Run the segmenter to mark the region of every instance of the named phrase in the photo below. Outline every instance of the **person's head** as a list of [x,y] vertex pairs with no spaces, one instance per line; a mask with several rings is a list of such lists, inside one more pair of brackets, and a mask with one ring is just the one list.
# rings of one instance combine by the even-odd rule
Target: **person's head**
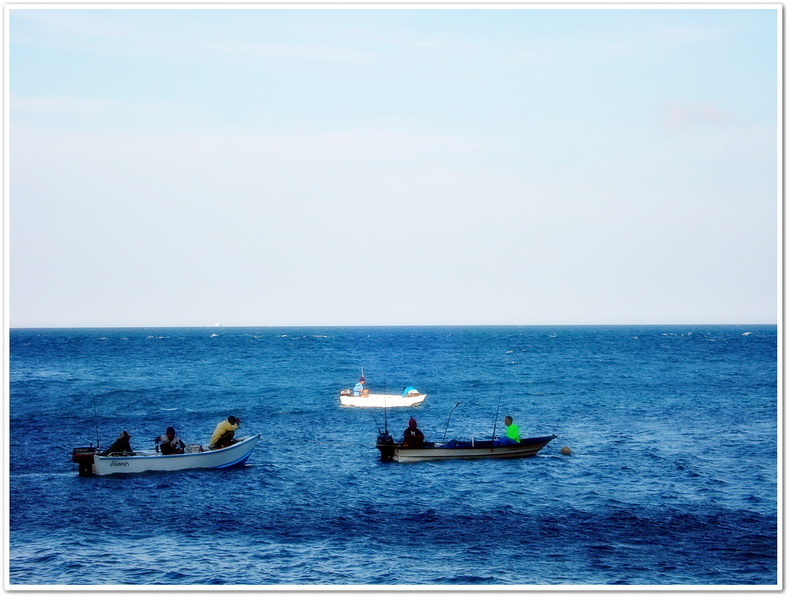
[[415,419],[414,418],[410,418],[408,425],[409,429],[416,429],[417,427],[417,423]]
[[513,422],[513,418],[509,415],[505,417],[504,421],[506,426],[510,426]]
[[365,378],[363,377],[362,376],[359,380],[360,383],[364,384],[365,382]]
[[234,416],[229,416],[227,421],[232,425],[239,424],[240,424],[240,420]]
[[130,438],[132,437],[131,434],[124,430],[120,433],[119,438]]
[[166,435],[171,438],[174,437],[176,432],[175,431],[174,427],[171,426],[166,429]]

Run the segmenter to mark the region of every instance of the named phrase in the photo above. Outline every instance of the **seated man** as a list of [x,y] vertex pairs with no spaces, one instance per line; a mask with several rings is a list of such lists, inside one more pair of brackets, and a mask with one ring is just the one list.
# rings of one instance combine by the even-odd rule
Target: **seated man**
[[358,383],[354,386],[353,391],[353,395],[356,397],[360,397],[358,396],[364,395],[365,387],[364,389],[365,380],[364,378],[360,378]]
[[106,456],[112,454],[120,454],[135,455],[130,445],[130,441],[131,435],[125,429],[114,442],[110,446],[110,447],[101,453],[102,456]]
[[408,428],[404,430],[404,437],[403,446],[406,448],[418,448],[422,446],[424,441],[424,435],[417,427],[417,423],[415,419],[411,418],[408,424]]
[[161,450],[162,455],[177,454],[184,454],[185,444],[176,435],[175,429],[172,426],[167,428],[166,433],[156,439],[155,439],[157,450]]
[[209,443],[209,449],[215,449],[224,448],[232,444],[235,431],[240,427],[240,420],[234,416],[230,416],[225,420],[221,421],[217,426],[213,434]]
[[516,444],[520,444],[520,431],[518,426],[513,423],[513,418],[509,415],[505,417],[506,435],[496,441],[495,445],[500,446]]

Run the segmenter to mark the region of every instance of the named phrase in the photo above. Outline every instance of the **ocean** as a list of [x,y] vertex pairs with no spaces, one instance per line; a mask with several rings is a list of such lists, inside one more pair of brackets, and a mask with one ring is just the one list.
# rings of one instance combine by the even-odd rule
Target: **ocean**
[[[69,586],[193,586],[338,588],[408,586],[448,588],[576,587],[591,586],[764,588],[779,585],[777,326],[608,326],[440,327],[11,329],[10,334],[7,585],[12,589]],[[70,450],[91,443],[107,447],[123,429],[132,433],[132,448],[152,448],[154,438],[172,425],[185,442],[206,444],[216,424],[231,414],[243,420],[238,435],[261,433],[262,439],[245,466],[232,469],[79,477]],[[382,464],[374,442],[384,425],[397,438],[413,416],[428,440],[486,438],[511,414],[523,436],[558,435],[537,456],[525,459]],[[399,393],[408,384],[428,394],[421,406],[386,410],[340,407],[339,390],[354,386],[363,367],[371,392]]]

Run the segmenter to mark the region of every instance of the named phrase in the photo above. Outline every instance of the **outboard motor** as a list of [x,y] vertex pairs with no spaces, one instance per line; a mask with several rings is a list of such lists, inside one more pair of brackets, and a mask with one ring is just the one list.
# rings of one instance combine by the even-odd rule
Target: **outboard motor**
[[98,448],[91,446],[87,447],[78,447],[73,449],[72,454],[72,461],[79,464],[79,476],[89,476],[93,475],[94,454],[95,455]]
[[395,443],[391,435],[386,432],[380,433],[377,438],[376,447],[380,452],[381,456],[381,461],[384,462],[393,461],[395,450]]

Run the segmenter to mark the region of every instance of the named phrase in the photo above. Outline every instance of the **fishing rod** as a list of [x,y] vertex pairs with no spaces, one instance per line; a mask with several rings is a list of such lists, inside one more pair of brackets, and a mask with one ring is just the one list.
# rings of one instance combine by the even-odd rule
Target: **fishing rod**
[[379,436],[377,439],[376,445],[381,454],[381,462],[393,461],[395,448],[394,450],[395,443],[388,430],[387,393],[387,382],[385,377],[384,406],[384,433],[379,432]]
[[387,380],[385,377],[384,403],[384,419],[385,433],[388,433],[388,429],[387,408]]
[[384,421],[385,433],[388,433],[388,427],[387,408],[387,404],[386,395],[383,396],[385,396],[384,401]]
[[460,401],[455,404],[455,405],[451,410],[448,416],[446,427],[443,435],[442,442],[444,442],[446,435],[447,430],[449,426],[449,424],[450,418],[454,410],[460,405]]
[[380,427],[376,418],[375,419],[375,415],[372,410],[370,413],[374,420],[374,422],[379,433],[380,436],[382,433]]
[[498,416],[501,399],[501,391],[498,400],[496,413],[493,432],[492,435],[492,443],[494,442],[496,435],[496,428],[498,420]]
[[96,429],[97,449],[100,447],[99,429],[97,409],[96,400],[95,394],[93,398],[94,412],[94,420]]

